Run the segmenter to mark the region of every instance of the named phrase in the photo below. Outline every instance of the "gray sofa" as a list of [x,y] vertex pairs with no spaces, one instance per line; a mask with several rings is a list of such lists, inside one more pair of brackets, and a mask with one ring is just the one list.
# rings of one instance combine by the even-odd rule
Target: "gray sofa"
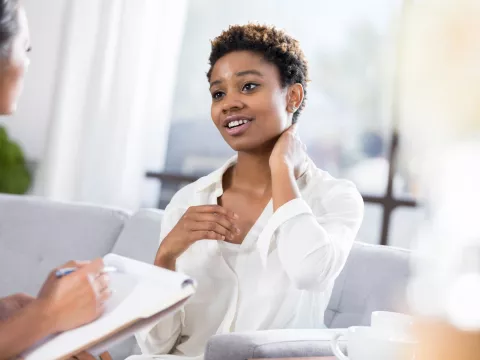
[[[133,214],[121,210],[88,205],[59,203],[37,198],[0,195],[0,279],[0,297],[17,292],[24,292],[35,295],[50,269],[71,259],[91,259],[112,252],[147,262],[152,262],[157,248],[162,215],[162,211],[145,209]],[[404,304],[403,295],[409,272],[408,251],[356,243],[344,269],[337,281],[325,317],[328,328],[341,328],[359,324],[368,324],[371,311],[397,309]],[[249,358],[299,356],[328,355],[328,340],[331,334],[328,330],[276,330],[213,336],[206,349],[206,360],[244,360]],[[138,353],[133,338],[111,350],[112,357],[119,360]]]
[[271,358],[325,356],[332,355],[329,346],[329,341],[335,329],[344,328],[355,325],[369,325],[371,313],[378,310],[393,311],[405,311],[405,290],[409,275],[409,251],[395,248],[355,243],[345,267],[336,281],[332,295],[325,316],[325,323],[329,329],[325,330],[314,329],[290,330],[271,330],[246,333],[236,333],[213,336],[207,345],[205,360],[244,360],[252,358]]

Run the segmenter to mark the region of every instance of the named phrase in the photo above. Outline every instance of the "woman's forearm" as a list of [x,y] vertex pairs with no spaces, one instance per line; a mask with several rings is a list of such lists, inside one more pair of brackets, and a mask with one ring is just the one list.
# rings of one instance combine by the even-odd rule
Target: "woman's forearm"
[[33,302],[6,320],[0,323],[0,360],[9,359],[19,355],[41,340],[55,332],[54,328],[55,320],[48,313],[48,309],[41,300],[34,300]]
[[294,171],[286,166],[282,166],[274,169],[272,169],[272,195],[273,205],[274,211],[278,210],[282,206],[290,201],[301,197],[299,189],[295,178]]

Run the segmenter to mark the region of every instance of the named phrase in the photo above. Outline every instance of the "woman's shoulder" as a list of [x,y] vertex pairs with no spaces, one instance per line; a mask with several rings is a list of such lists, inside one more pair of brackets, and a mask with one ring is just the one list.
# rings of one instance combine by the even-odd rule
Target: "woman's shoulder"
[[214,188],[215,186],[221,179],[220,168],[198,179],[194,182],[187,185],[183,187],[175,193],[170,202],[169,206],[178,206],[182,207],[193,204],[197,198],[202,195],[209,194],[209,190]]
[[171,199],[169,205],[168,204],[169,207],[186,205],[195,193],[196,185],[196,181],[194,182],[189,184],[183,187],[176,192]]
[[188,205],[191,205],[197,202],[203,203],[216,188],[221,184],[223,175],[228,168],[234,163],[236,162],[236,155],[227,161],[224,165],[217,169],[180,189],[173,197],[169,205],[184,207]]
[[302,192],[302,196],[315,214],[324,214],[327,212],[346,213],[348,216],[357,220],[363,218],[364,204],[363,199],[353,182],[348,180],[334,177],[329,173],[313,165],[310,169],[306,182],[307,183]]
[[360,195],[355,184],[349,180],[335,177],[328,172],[317,167],[311,159],[309,159],[309,167],[305,181],[305,189],[309,192],[323,198],[326,194],[341,193],[351,193]]

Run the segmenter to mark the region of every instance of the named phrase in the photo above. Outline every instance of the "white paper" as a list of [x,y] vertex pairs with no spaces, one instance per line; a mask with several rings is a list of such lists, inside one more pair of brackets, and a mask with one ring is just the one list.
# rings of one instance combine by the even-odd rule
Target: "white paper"
[[77,329],[62,333],[46,340],[21,356],[26,360],[41,360],[64,359],[83,350],[95,352],[108,350],[107,346],[127,338],[136,332],[157,322],[164,316],[178,310],[195,291],[195,286],[193,281],[185,275],[173,272],[148,264],[109,253],[104,259],[105,264],[117,267],[120,272],[110,273],[112,296],[107,303],[105,313],[97,320],[92,323]]

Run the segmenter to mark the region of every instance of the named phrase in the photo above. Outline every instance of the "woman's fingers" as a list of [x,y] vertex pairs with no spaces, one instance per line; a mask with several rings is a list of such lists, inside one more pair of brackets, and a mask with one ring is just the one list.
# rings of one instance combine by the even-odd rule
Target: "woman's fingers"
[[199,206],[191,207],[184,216],[184,226],[186,230],[190,232],[190,240],[193,241],[204,239],[221,240],[226,240],[233,241],[234,237],[240,233],[239,228],[234,224],[234,220],[238,219],[238,216],[233,212],[218,205],[203,205]]
[[204,213],[221,214],[229,218],[234,220],[238,219],[238,215],[231,211],[219,205],[203,205],[201,206],[194,206],[189,208],[189,211],[192,213],[196,212],[200,213]]
[[204,230],[201,230],[197,231],[192,231],[190,234],[192,243],[193,241],[204,240],[217,240],[222,241],[226,239],[226,237],[214,231]]
[[195,232],[196,231],[200,231],[213,232],[219,235],[225,237],[220,240],[222,240],[226,239],[232,241],[235,235],[232,232],[216,222],[204,221],[200,221],[202,222],[192,222],[191,225],[191,231]]
[[[224,228],[227,231],[220,230],[222,235],[226,236],[230,234],[234,236],[240,233],[240,231],[236,225],[228,218],[224,216],[219,214],[201,213],[195,213],[197,214],[192,214],[191,218],[195,223],[190,225],[195,226],[192,230],[217,230],[219,226]],[[202,227],[198,227],[197,223],[203,223],[207,224]],[[214,226],[216,223],[218,226]]]

